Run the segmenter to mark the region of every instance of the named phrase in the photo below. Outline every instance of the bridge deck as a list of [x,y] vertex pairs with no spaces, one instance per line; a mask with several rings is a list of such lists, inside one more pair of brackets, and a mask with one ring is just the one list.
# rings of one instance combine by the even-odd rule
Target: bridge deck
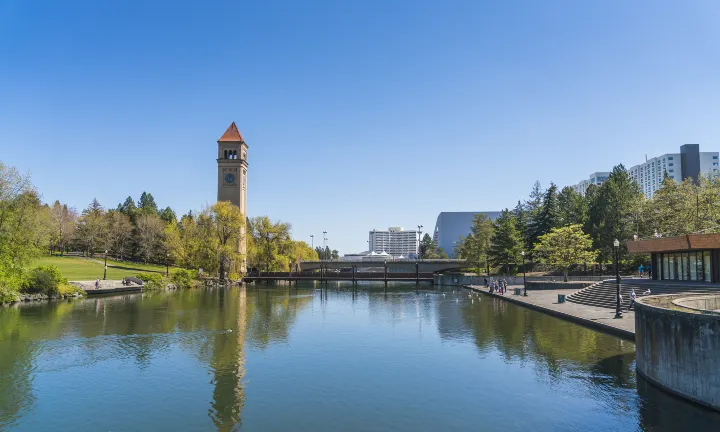
[[245,276],[244,281],[264,280],[291,281],[305,280],[310,281],[354,281],[432,281],[434,277],[433,273],[423,272],[419,273],[411,272],[413,273],[405,272],[401,273],[395,272],[390,272],[386,274],[383,272],[356,272],[353,276],[353,272],[329,273],[312,273],[306,274],[300,273],[278,272],[260,272],[262,273],[249,274]]

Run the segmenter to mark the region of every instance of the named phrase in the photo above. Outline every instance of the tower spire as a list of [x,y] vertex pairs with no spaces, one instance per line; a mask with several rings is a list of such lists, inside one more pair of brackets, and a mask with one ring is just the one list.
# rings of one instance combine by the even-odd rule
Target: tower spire
[[233,121],[226,131],[218,141],[219,142],[245,142],[237,127],[234,121]]

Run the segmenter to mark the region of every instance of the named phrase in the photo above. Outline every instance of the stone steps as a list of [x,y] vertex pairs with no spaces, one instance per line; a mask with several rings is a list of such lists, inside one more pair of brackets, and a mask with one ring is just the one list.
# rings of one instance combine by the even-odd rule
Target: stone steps
[[[716,293],[720,293],[720,286],[694,283],[683,284],[677,283],[666,283],[659,281],[652,281],[644,280],[636,281],[626,279],[621,281],[620,291],[621,295],[621,307],[626,308],[629,306],[629,294],[634,289],[636,294],[641,297],[643,292],[649,288],[653,295],[688,293],[699,294]],[[605,280],[569,295],[566,300],[574,303],[614,309],[616,306],[616,284],[615,280]]]

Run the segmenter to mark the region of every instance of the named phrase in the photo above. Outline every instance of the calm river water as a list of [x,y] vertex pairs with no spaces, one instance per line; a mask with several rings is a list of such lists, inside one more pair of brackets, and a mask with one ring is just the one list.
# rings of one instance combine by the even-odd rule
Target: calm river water
[[507,431],[720,430],[720,416],[672,397],[643,382],[634,372],[634,344],[492,298],[472,296],[465,292],[414,290],[415,286],[393,286],[384,294],[382,286],[362,285],[354,292],[348,284],[328,289],[273,287],[197,290],[104,297],[76,301],[0,308],[0,430],[37,431],[225,430],[280,431],[434,431],[467,430]]

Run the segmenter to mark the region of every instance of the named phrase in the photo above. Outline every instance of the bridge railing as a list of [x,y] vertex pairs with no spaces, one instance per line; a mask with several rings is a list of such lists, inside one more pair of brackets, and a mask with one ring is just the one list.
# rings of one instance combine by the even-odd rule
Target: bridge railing
[[[329,272],[322,274],[318,272],[313,273],[293,272],[253,272],[246,275],[247,279],[259,278],[268,279],[297,279],[318,280],[322,279],[335,280],[353,280],[353,272]],[[425,279],[433,279],[433,272],[422,272],[418,273],[412,272],[389,272],[386,274],[383,272],[354,272],[354,279],[372,280],[399,279],[415,280],[416,278]]]

